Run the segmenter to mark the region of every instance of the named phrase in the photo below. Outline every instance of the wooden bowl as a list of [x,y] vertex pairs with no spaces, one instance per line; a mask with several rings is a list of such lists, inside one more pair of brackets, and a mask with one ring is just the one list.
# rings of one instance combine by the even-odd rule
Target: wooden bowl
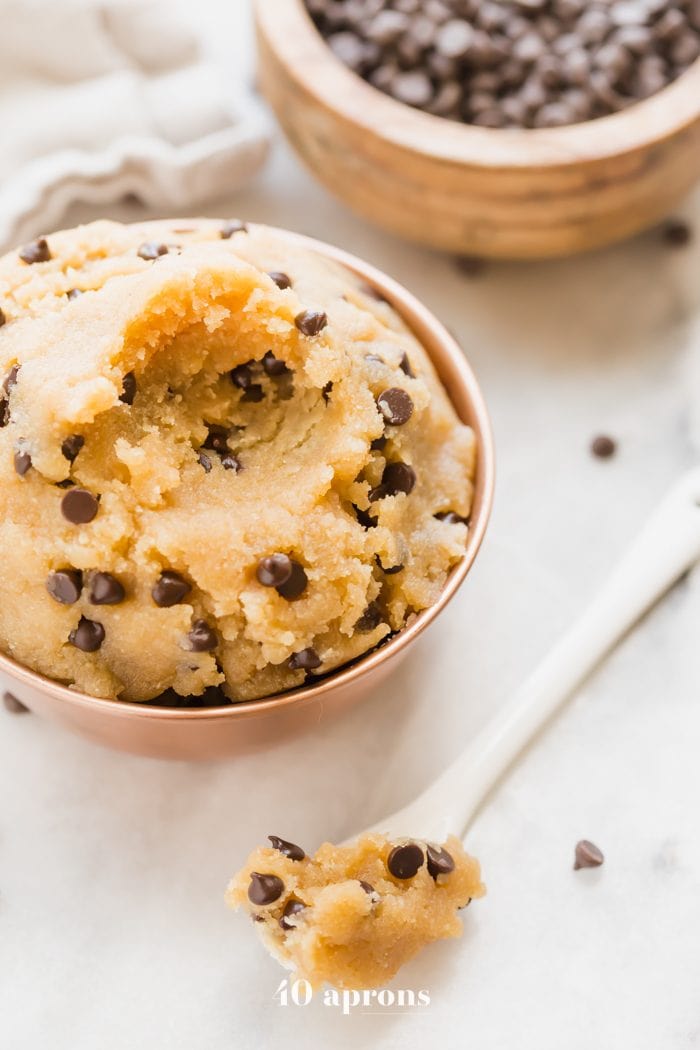
[[426,114],[394,100],[373,88],[341,63],[322,39],[300,0],[256,0],[260,85],[294,148],[318,178],[353,209],[389,231],[442,250],[493,257],[528,258],[564,255],[591,249],[627,237],[665,218],[700,177],[700,60],[664,90],[618,114],[566,127],[534,130],[496,130],[471,126]]
[[459,345],[432,313],[403,287],[383,273],[344,251],[306,237],[277,229],[277,235],[347,267],[391,303],[426,350],[460,419],[473,428],[477,446],[475,487],[466,548],[463,558],[454,566],[437,601],[385,645],[323,679],[288,692],[260,700],[212,708],[172,708],[98,699],[42,676],[0,653],[0,688],[32,710],[96,742],[120,750],[163,758],[204,759],[229,756],[266,747],[307,727],[312,728],[344,708],[361,700],[391,674],[417,637],[431,624],[465,580],[482,542],[491,511],[494,482],[494,453],[489,417],[478,383]]

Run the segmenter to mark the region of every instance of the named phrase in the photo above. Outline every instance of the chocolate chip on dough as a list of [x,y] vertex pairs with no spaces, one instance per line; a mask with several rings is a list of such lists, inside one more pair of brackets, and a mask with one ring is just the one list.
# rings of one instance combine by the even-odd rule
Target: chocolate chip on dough
[[278,271],[271,271],[266,274],[270,277],[280,290],[285,290],[292,287],[292,282],[290,277],[286,273]]
[[65,519],[74,524],[86,524],[92,522],[96,516],[99,508],[99,501],[95,495],[83,488],[76,487],[67,491],[61,501],[61,511]]
[[300,564],[292,559],[292,566],[290,575],[285,582],[276,586],[278,594],[290,602],[300,597],[306,589],[308,582],[308,578],[304,569]]
[[125,589],[119,580],[111,574],[106,572],[94,572],[89,575],[88,599],[91,604],[98,605],[117,605],[125,600]]
[[424,863],[425,858],[421,847],[415,843],[408,843],[393,848],[387,857],[387,867],[390,873],[397,878],[405,880],[413,877]]
[[276,553],[260,560],[256,572],[257,579],[265,587],[279,587],[288,581],[292,575],[293,563],[287,554]]
[[21,260],[30,265],[51,260],[52,256],[47,240],[44,238],[39,238],[20,249],[19,256]]
[[446,849],[429,845],[426,848],[427,869],[430,875],[435,879],[440,875],[448,874],[454,870],[455,864],[453,857]]
[[137,250],[137,256],[146,261],[153,261],[164,255],[168,254],[169,248],[167,244],[155,242],[143,242]]
[[182,602],[191,590],[191,585],[179,574],[172,570],[163,570],[152,589],[151,594],[156,605],[162,608],[171,607]]
[[79,570],[71,569],[65,569],[50,573],[46,581],[46,588],[51,597],[61,604],[70,605],[79,600],[83,585],[82,574]]
[[81,617],[77,628],[70,632],[69,637],[69,642],[81,651],[89,653],[99,650],[105,638],[105,632],[103,627],[100,623]]
[[137,385],[135,376],[133,370],[124,375],[122,382],[122,392],[119,398],[120,401],[130,406],[133,404],[137,390]]
[[309,647],[298,652],[292,654],[288,661],[288,665],[291,670],[295,670],[299,669],[307,671],[313,670],[319,667],[322,663],[321,659],[315,649]]
[[287,930],[295,928],[296,923],[290,923],[289,919],[305,910],[307,906],[297,899],[292,898],[287,903],[279,920],[279,925],[283,930]]
[[326,313],[321,311],[305,310],[298,314],[295,318],[295,324],[298,330],[304,335],[308,337],[313,337],[318,335],[327,325],[328,321]]
[[400,388],[392,387],[382,392],[377,399],[377,405],[387,424],[394,426],[404,425],[410,418],[413,412],[413,402],[407,392]]
[[26,475],[32,465],[31,455],[25,451],[16,451],[14,455],[14,469],[18,476],[22,477]]
[[17,383],[21,365],[14,365],[7,374],[3,382],[3,389],[8,396]]
[[214,629],[203,620],[199,619],[194,622],[192,627],[187,636],[187,641],[189,650],[195,652],[204,652],[211,651],[217,648],[218,644],[218,637]]
[[84,446],[85,440],[82,435],[76,434],[68,437],[62,442],[61,450],[64,457],[70,462],[74,461]]
[[409,465],[400,461],[387,463],[382,476],[382,485],[385,489],[388,495],[394,495],[400,492],[408,494],[413,490],[416,480],[416,474],[413,468]]
[[382,621],[382,612],[377,602],[372,600],[355,624],[354,630],[362,633],[373,631]]
[[288,367],[284,361],[277,358],[272,351],[267,351],[262,360],[263,367],[267,375],[273,377],[277,377],[282,375],[289,371]]
[[251,872],[250,879],[250,884],[248,890],[248,898],[253,904],[260,905],[266,905],[277,901],[284,891],[284,883],[278,876],[271,874],[266,874],[255,872]]
[[299,846],[274,835],[267,835],[268,838],[273,848],[277,850],[285,856],[292,860],[299,861],[303,860],[306,855],[304,850]]

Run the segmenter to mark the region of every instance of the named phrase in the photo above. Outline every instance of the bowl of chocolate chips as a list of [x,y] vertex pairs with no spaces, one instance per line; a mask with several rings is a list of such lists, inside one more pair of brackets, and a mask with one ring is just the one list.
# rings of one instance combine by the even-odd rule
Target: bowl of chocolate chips
[[468,255],[509,258],[561,256],[598,247],[631,235],[666,218],[700,177],[700,0],[258,0],[256,11],[261,87],[295,149],[319,179],[356,211],[391,232],[440,249]]
[[240,220],[180,219],[128,225],[104,221],[42,238],[0,257],[0,544],[5,553],[0,584],[0,690],[13,713],[26,707],[108,746],[162,757],[205,758],[256,748],[320,720],[376,689],[457,591],[474,561],[488,523],[493,487],[493,455],[488,416],[479,388],[460,347],[430,312],[390,278],[336,248],[297,235]]

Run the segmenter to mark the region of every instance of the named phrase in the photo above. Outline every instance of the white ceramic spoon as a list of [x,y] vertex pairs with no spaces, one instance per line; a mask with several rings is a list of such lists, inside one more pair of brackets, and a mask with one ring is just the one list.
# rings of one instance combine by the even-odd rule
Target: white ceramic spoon
[[700,467],[688,472],[668,493],[589,607],[515,694],[435,782],[412,803],[366,830],[386,834],[391,840],[406,837],[441,842],[450,834],[464,834],[484,798],[528,743],[626,632],[700,557]]

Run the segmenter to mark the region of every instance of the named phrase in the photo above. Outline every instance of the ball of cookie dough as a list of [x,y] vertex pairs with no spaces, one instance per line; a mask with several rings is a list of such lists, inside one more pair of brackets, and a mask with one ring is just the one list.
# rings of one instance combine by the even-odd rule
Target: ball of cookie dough
[[373,988],[387,983],[409,959],[434,940],[461,936],[462,924],[457,911],[485,893],[478,862],[466,853],[458,839],[451,836],[443,846],[413,840],[391,843],[382,835],[364,835],[350,845],[336,846],[325,842],[311,858],[297,845],[270,835],[271,846],[256,849],[228,887],[227,901],[232,908],[242,907],[250,914],[267,949],[284,965],[317,987],[325,982],[340,988]]
[[437,598],[449,571],[464,553],[474,470],[474,435],[458,419],[424,351],[388,304],[376,298],[354,275],[264,227],[204,220],[125,226],[105,221],[50,236],[0,259],[0,543],[4,552],[0,588],[0,649],[35,671],[99,697],[148,702],[168,690],[186,698],[218,687],[229,702],[264,697],[327,673],[379,644]]

